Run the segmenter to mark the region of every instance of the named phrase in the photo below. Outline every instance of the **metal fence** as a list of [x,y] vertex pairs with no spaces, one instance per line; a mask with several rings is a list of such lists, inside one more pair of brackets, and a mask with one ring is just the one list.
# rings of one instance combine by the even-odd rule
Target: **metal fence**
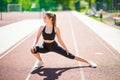
[[120,12],[120,0],[112,0],[112,7],[110,8],[111,12]]
[[113,12],[120,12],[120,0],[111,0],[111,3],[107,3],[106,1],[100,1],[102,2],[98,1],[97,0],[96,6],[97,11],[98,10],[103,9],[104,11]]

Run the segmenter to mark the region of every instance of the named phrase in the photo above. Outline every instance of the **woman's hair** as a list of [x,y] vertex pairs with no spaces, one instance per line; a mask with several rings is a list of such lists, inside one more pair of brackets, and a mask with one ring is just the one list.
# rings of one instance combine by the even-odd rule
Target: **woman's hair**
[[56,26],[56,14],[50,13],[46,13],[46,15],[50,18],[52,18],[52,23],[55,28]]

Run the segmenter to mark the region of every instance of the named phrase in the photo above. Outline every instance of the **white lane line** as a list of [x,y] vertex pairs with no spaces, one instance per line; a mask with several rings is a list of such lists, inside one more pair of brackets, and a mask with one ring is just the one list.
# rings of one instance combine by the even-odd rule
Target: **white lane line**
[[103,42],[97,37],[95,38],[99,41],[97,42],[100,42],[104,47],[105,48],[118,60],[119,60],[118,56],[116,56],[112,50],[108,47],[106,47],[108,46],[103,43],[105,42]]
[[97,52],[96,55],[104,55],[104,53]]
[[[78,56],[79,56],[78,49],[75,36],[73,29],[71,20],[71,16],[70,15],[68,20],[69,20],[70,27],[72,34],[74,44],[75,48],[75,51]],[[85,80],[85,76],[82,68],[80,68],[81,78],[80,80]],[[79,66],[82,66],[81,62],[78,62]]]
[[[118,60],[120,60],[118,56],[116,56],[112,50],[108,47],[107,46],[98,36],[97,34],[95,37],[97,41],[101,43],[104,47],[105,48]],[[92,29],[88,27],[88,29],[92,34],[96,34],[95,33]]]
[[[105,48],[118,60],[120,60],[118,56],[116,56],[112,50],[108,47],[107,48],[107,44],[106,46],[105,44],[98,36],[97,34],[95,37],[97,41],[101,43],[104,47]],[[88,27],[88,29],[92,34],[96,34],[95,33],[92,29]]]
[[34,65],[27,76],[25,80],[29,80],[32,74],[31,73],[34,69],[35,64],[36,66],[37,60]]
[[34,35],[32,34],[36,32],[36,30],[35,30],[29,34],[28,35],[24,37],[24,39],[17,43],[11,48],[6,52],[0,56],[0,60],[1,59],[13,50],[18,46],[21,44],[31,36]]
[[35,71],[35,66],[37,65],[38,61],[37,59],[34,65],[28,74],[25,80],[29,80],[32,74],[31,73],[34,69]]
[[[99,37],[96,37],[100,35],[97,34],[97,36],[95,36],[98,41],[111,53],[116,59],[120,61],[119,57],[116,55],[114,53],[109,47],[108,48],[106,44],[105,46],[105,43],[100,40]],[[85,24],[88,28],[91,33],[95,34],[96,32],[92,29],[88,27],[89,26]],[[78,17],[80,16],[75,13],[73,11],[72,14],[74,14],[80,21],[82,20]],[[82,22],[84,23],[83,20]],[[104,41],[106,42],[105,39]]]
[[[34,69],[35,71],[35,68],[39,61],[40,60],[36,59],[35,63],[30,71],[27,76],[25,80],[30,80],[31,75],[33,75],[31,73]],[[42,57],[42,54],[39,55]]]

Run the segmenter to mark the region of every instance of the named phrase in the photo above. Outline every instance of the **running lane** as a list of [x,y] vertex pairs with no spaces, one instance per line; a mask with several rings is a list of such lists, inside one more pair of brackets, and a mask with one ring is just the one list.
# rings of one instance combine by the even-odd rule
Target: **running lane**
[[120,57],[118,52],[116,51],[106,43],[90,29],[84,24],[80,21],[74,15],[69,12],[64,12],[60,13],[57,13],[57,19],[58,27],[60,28],[63,39],[70,52],[71,52],[76,55],[78,55],[77,53],[79,53],[79,56],[80,56],[89,60],[91,60],[95,62],[98,66],[99,67],[95,68],[84,67],[88,65],[84,63],[82,63],[83,68],[75,69],[70,69],[69,71],[69,68],[80,66],[77,62],[67,59],[54,53],[51,53],[43,55],[42,57],[45,63],[45,67],[38,69],[34,70],[32,76],[31,74],[30,80],[34,80],[38,79],[43,80],[57,80],[55,79],[62,80],[119,80],[120,72],[119,73],[120,67]]
[[33,80],[119,80],[120,76],[120,59],[118,53],[111,47],[107,44],[92,31],[84,24],[80,21],[70,12],[60,12],[58,13],[57,14],[57,20],[58,26],[60,29],[63,40],[71,53],[81,56],[83,58],[94,61],[98,66],[97,68],[93,68],[87,67],[87,64],[83,63],[82,62],[82,66],[76,61],[71,60],[61,56],[57,54],[52,52],[42,55],[42,58],[45,64],[44,63],[44,67],[38,69],[32,70],[32,73],[30,73],[31,70],[36,60],[32,55],[30,52],[30,48],[34,39],[34,35],[35,37],[36,33],[34,33],[29,37],[21,44],[10,52],[4,57],[0,60],[0,80],[26,80],[24,79]]
[[77,44],[79,52],[79,55],[82,57],[86,58],[86,59],[94,61],[99,66],[95,69],[89,68],[83,69],[84,73],[85,80],[119,80],[120,78],[120,56],[118,52],[116,51],[110,46],[105,42],[89,28],[84,24],[80,21],[79,22],[78,18],[71,14],[67,13],[66,14],[65,16],[69,16],[68,20],[69,18],[71,21],[71,25],[72,23],[73,30],[75,34],[75,37]]

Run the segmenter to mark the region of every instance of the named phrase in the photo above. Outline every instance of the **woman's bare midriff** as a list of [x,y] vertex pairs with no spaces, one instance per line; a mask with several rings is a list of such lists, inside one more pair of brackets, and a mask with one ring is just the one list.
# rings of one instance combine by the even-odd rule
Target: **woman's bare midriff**
[[56,40],[44,40],[45,43],[51,43],[55,41]]

